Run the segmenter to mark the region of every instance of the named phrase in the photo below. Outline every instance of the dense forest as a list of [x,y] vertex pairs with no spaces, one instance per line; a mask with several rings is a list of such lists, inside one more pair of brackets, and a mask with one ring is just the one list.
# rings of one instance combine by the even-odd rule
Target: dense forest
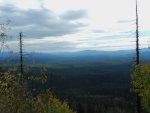
[[[131,82],[130,75],[130,71],[128,63],[112,63],[108,64],[107,62],[97,62],[95,63],[71,64],[66,64],[51,66],[53,65],[46,66],[47,72],[47,83],[41,88],[51,88],[52,92],[60,98],[60,99],[68,101],[71,108],[75,110],[79,113],[103,113],[103,112],[107,113],[111,112],[112,113],[121,113],[123,112],[128,113],[132,113],[135,109],[134,99],[134,94],[130,92],[131,85],[130,82]],[[41,90],[40,84],[38,83],[31,82],[32,89],[33,87],[37,87]],[[34,74],[34,72],[39,73],[38,71],[40,67],[33,67],[32,71],[29,72]]]
[[[132,87],[130,74],[134,71],[134,63],[132,63],[134,58],[129,57],[125,59],[122,59],[122,56],[114,56],[109,60],[99,60],[98,58],[93,61],[93,60],[88,59],[89,53],[83,56],[87,58],[83,63],[82,57],[78,57],[70,56],[62,59],[62,61],[58,63],[56,56],[55,59],[51,58],[53,55],[46,56],[46,58],[40,57],[34,59],[38,59],[37,61],[35,60],[31,67],[30,64],[34,56],[29,59],[25,62],[24,67],[30,67],[30,69],[25,72],[24,76],[27,81],[27,86],[29,90],[36,89],[36,91],[32,92],[34,96],[38,94],[43,90],[50,89],[53,94],[62,101],[67,101],[70,108],[79,113],[133,113],[136,108],[135,100],[136,102],[135,93],[131,92]],[[16,64],[18,61],[14,59],[13,55],[10,56],[5,54],[4,52],[3,57],[13,58],[11,62],[5,64],[16,67],[20,67]],[[143,56],[143,62],[148,60],[149,53],[147,54],[149,50],[142,50],[146,53]],[[44,72],[46,75],[46,82],[43,84],[39,78],[44,77],[40,75]],[[125,55],[127,54],[131,54],[131,51],[123,51]],[[45,64],[46,61],[54,63],[51,64]],[[29,58],[26,55],[25,59]],[[77,52],[72,54],[78,54]],[[5,61],[8,58],[4,58]],[[108,59],[106,56],[104,58]],[[7,71],[7,66],[5,68]],[[87,51],[90,52],[92,51]]]

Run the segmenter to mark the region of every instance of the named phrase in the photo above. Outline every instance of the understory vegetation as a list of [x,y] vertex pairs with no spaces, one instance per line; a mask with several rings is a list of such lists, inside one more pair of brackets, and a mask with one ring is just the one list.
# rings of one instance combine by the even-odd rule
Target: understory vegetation
[[146,108],[146,111],[150,113],[150,63],[146,63],[148,64],[137,65],[135,68],[135,69],[134,73],[131,74],[132,80],[133,78],[132,84],[133,86],[132,91],[136,92],[134,93],[138,93],[138,94],[141,98],[142,102],[142,106],[145,110]]
[[21,77],[15,74],[14,73],[15,69],[9,69],[8,72],[0,73],[0,112],[3,113],[76,113],[71,110],[70,109],[66,102],[62,102],[58,99],[54,97],[49,89],[45,90],[41,90],[40,92],[35,94],[34,92],[36,92],[36,89],[29,90],[27,86],[28,82],[24,80],[21,79]]

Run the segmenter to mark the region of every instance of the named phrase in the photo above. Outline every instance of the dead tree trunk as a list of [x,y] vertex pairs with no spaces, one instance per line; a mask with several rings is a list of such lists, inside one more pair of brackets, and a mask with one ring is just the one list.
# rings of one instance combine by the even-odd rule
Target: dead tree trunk
[[22,39],[23,36],[21,31],[19,35],[20,37],[20,73],[22,77],[23,75],[23,59],[22,48],[23,44]]
[[[139,65],[139,28],[138,23],[139,25],[138,20],[138,11],[137,0],[136,1],[136,65]],[[137,109],[136,107],[137,113],[141,113],[141,98],[138,94],[140,93],[137,93],[137,100],[136,105]]]

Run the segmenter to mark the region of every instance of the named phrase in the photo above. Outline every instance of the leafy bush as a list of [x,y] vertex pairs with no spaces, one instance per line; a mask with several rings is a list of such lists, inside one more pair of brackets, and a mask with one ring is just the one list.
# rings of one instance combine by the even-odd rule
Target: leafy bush
[[132,84],[133,86],[132,91],[133,91],[139,94],[140,97],[141,95],[143,106],[144,104],[144,108],[150,113],[150,64],[142,64],[144,65],[139,66],[141,65],[137,65],[135,69],[134,73],[131,74],[132,80],[133,78]]
[[69,109],[69,107],[66,102],[59,102],[61,101],[57,99],[51,94],[50,90],[44,91],[43,91],[39,94],[35,96],[32,95],[31,91],[28,90],[27,86],[27,82],[24,81],[18,78],[21,78],[12,74],[11,75],[11,71],[7,71],[9,72],[1,73],[0,74],[0,109],[1,113],[76,113]]

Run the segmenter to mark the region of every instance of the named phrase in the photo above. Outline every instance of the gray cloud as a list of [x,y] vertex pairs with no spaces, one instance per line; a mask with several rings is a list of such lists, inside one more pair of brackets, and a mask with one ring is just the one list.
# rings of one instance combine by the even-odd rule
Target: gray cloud
[[75,11],[74,10],[70,10],[59,16],[62,18],[68,20],[76,20],[82,18],[87,17],[87,11],[82,9]]
[[82,18],[84,18],[86,14],[86,12],[85,10],[73,11],[69,11],[64,14],[60,15],[55,14],[55,13],[50,10],[44,8],[40,9],[35,9],[21,10],[15,6],[14,5],[6,4],[8,5],[4,5],[0,6],[0,16],[11,20],[12,21],[10,25],[12,29],[12,30],[10,33],[14,35],[15,34],[19,33],[21,31],[25,34],[27,38],[40,38],[48,36],[61,36],[78,32],[82,29],[80,28],[87,26],[87,25],[81,23],[75,22],[73,21]]
[[54,42],[56,41],[50,42],[48,40],[48,42],[37,44],[36,43],[32,44],[26,43],[25,46],[24,45],[26,51],[33,52],[33,50],[37,52],[60,52],[69,51],[67,52],[72,51],[76,51],[76,43],[68,42],[64,41],[60,42]]

